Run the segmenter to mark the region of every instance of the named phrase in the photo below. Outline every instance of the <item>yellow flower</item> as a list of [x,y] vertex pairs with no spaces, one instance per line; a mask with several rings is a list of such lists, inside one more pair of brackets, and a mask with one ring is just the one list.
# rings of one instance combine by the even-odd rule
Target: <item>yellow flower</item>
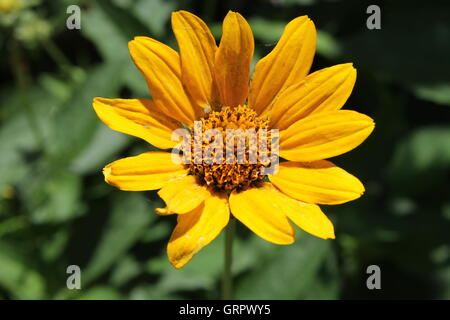
[[340,110],[353,89],[357,73],[351,64],[341,64],[308,74],[316,48],[316,32],[313,22],[305,15],[289,22],[274,50],[256,64],[254,73],[250,82],[250,66],[254,49],[254,40],[250,26],[240,14],[230,11],[224,19],[222,38],[218,47],[207,26],[200,18],[186,11],[179,11],[172,14],[172,26],[181,53],[151,38],[137,37],[128,44],[132,59],[145,78],[153,99],[116,99],[94,98],[93,106],[100,119],[112,129],[141,138],[160,149],[171,149],[180,142],[171,139],[173,131],[184,126],[193,130],[194,122],[201,121],[203,133],[207,129],[217,129],[227,137],[226,129],[279,129],[279,155],[283,160],[274,174],[265,175],[260,172],[268,164],[260,160],[255,163],[210,164],[193,162],[186,164],[173,161],[171,152],[149,152],[111,162],[103,170],[106,182],[122,190],[137,191],[160,189],[158,194],[166,202],[166,208],[157,209],[158,215],[177,214],[177,225],[170,239],[167,250],[170,261],[174,267],[181,268],[203,247],[212,241],[228,223],[231,214],[260,237],[275,244],[291,244],[295,240],[292,222],[307,232],[324,239],[335,238],[333,226],[317,204],[340,204],[360,197],[364,191],[362,183],[355,177],[325,159],[348,152],[362,143],[374,128],[373,119],[354,111]]

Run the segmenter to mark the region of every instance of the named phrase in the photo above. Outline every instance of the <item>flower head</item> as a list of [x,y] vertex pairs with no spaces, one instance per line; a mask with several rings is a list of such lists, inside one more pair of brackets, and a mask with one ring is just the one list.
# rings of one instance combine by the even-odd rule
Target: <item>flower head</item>
[[[177,154],[161,151],[144,153],[137,156],[121,159],[107,165],[103,171],[106,181],[117,188],[130,191],[159,190],[158,194],[166,202],[166,207],[155,210],[162,215],[177,214],[177,224],[168,244],[169,261],[177,268],[181,268],[203,247],[213,240],[229,222],[230,217],[236,218],[263,239],[278,244],[290,244],[295,240],[292,222],[307,232],[324,239],[335,237],[332,224],[317,204],[340,204],[360,197],[364,191],[362,183],[355,177],[326,159],[348,152],[362,143],[375,127],[372,119],[355,111],[340,110],[353,90],[357,72],[351,64],[342,64],[320,70],[308,75],[316,48],[316,32],[313,22],[306,16],[297,17],[287,25],[278,43],[270,53],[258,62],[250,81],[250,66],[254,49],[254,41],[250,26],[240,14],[229,11],[223,23],[223,34],[218,47],[207,26],[200,18],[186,11],[179,11],[172,14],[172,25],[181,53],[151,38],[137,37],[129,43],[131,57],[147,81],[152,99],[116,99],[94,98],[93,106],[100,119],[112,129],[141,138],[160,149],[177,149]],[[183,127],[188,128],[181,144],[172,134]]]

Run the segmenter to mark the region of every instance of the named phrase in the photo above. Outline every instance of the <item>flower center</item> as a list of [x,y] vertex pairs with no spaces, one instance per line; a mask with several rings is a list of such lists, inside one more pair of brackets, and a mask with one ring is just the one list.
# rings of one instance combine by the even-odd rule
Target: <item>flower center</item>
[[255,111],[246,106],[232,107],[222,107],[221,111],[212,111],[199,121],[196,121],[191,129],[191,144],[193,152],[191,154],[191,162],[188,166],[191,174],[197,177],[200,184],[209,186],[216,191],[228,191],[245,189],[251,186],[256,186],[262,182],[266,175],[262,169],[270,164],[271,138],[271,133],[268,129],[268,119],[264,119],[258,116]]

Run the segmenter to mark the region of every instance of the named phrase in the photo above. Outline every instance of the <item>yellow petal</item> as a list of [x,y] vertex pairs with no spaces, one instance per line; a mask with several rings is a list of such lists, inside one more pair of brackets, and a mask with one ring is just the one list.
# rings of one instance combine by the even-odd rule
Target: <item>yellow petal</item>
[[256,64],[254,73],[251,84],[249,98],[249,105],[260,114],[269,105],[279,92],[293,84],[301,82],[308,72],[312,63],[316,46],[316,31],[313,22],[306,16],[301,16],[288,23],[279,41],[273,50]]
[[175,213],[171,211],[169,211],[167,207],[163,208],[156,208],[155,211],[158,215],[170,215]]
[[240,221],[256,234],[267,241],[277,244],[291,244],[294,240],[294,230],[280,206],[280,203],[273,201],[273,190],[270,189],[270,184],[265,183],[263,187],[248,189],[239,193],[235,191],[231,193],[229,201],[232,214]]
[[191,175],[167,182],[158,193],[158,194],[165,202],[167,206],[166,211],[179,214],[183,214],[191,211],[200,205],[210,194],[207,188],[198,184],[195,177]]
[[215,40],[206,24],[198,17],[186,11],[179,11],[172,13],[172,27],[177,40],[180,52],[182,75],[182,82],[189,92],[196,104],[206,108],[218,105],[217,91],[215,87],[214,74],[214,61],[217,48]]
[[175,146],[177,142],[171,140],[172,131],[182,126],[180,123],[158,111],[157,107],[153,101],[146,99],[116,99],[94,98],[93,103],[94,110],[100,119],[109,127],[114,130],[141,138],[160,149],[167,149]]
[[254,41],[252,31],[246,20],[238,13],[229,11],[223,22],[223,32],[219,47],[215,57],[215,76],[221,100],[223,106],[233,106],[243,105],[247,99],[250,74],[250,66],[254,50]]
[[328,218],[321,210],[319,206],[313,204],[309,204],[286,197],[281,199],[281,202],[283,206],[283,209],[291,221],[303,230],[317,237],[324,239],[335,239],[334,228],[332,222]]
[[177,269],[182,267],[202,248],[208,244],[219,235],[223,228],[228,224],[229,218],[229,208],[226,196],[219,196],[215,195],[207,198],[202,205],[190,212],[182,215],[177,215],[177,225],[173,232],[167,247],[167,251],[170,263]]
[[122,190],[129,191],[134,191],[155,190],[161,188],[168,180],[187,174],[188,170],[181,164],[177,164],[172,161],[172,154],[165,152],[147,152],[137,156],[124,158],[113,162],[107,165],[103,170],[106,182]]
[[136,37],[134,40],[129,42],[129,48],[132,59],[145,78],[149,87],[152,97],[155,102],[164,113],[174,118],[183,123],[190,125],[196,118],[200,109],[196,110],[192,104],[182,85],[181,76],[180,60],[178,53],[169,47],[153,39],[145,37]]
[[373,130],[375,125],[371,118],[363,114],[354,111],[346,110],[339,110],[337,111],[319,113],[307,117],[299,121],[292,125],[287,129],[280,132],[280,154],[283,158],[294,161],[306,162],[320,160],[339,155],[349,151],[361,144]]
[[338,204],[350,201],[360,197],[364,191],[364,187],[358,179],[344,170],[325,160],[313,162],[307,163],[292,162],[291,161],[280,163],[278,172],[274,175],[269,177],[270,181],[279,189],[284,193],[293,198],[304,202],[316,204]]
[[317,205],[305,203],[291,198],[277,189],[269,183],[265,183],[264,190],[266,194],[277,207],[279,211],[283,213],[298,226],[305,231],[320,238],[327,239],[334,239],[335,237],[333,224],[331,222]]
[[319,112],[339,110],[344,104],[350,95],[354,86],[356,78],[356,71],[350,63],[338,65],[320,70],[309,75],[302,81],[287,88],[276,97],[270,107],[262,115],[269,115],[271,126],[280,129],[285,129],[299,120],[311,114]]

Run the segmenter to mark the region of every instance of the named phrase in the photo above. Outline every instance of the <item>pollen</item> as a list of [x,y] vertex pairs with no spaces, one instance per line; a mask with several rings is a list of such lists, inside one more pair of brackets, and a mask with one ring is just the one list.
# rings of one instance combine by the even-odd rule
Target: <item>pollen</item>
[[232,108],[224,107],[219,111],[211,111],[205,117],[194,123],[194,127],[190,129],[191,135],[191,150],[193,151],[190,155],[191,162],[188,166],[191,174],[196,176],[199,183],[217,191],[239,191],[260,185],[265,177],[262,168],[268,167],[271,148],[271,133],[268,129],[269,120],[258,116],[254,110],[245,105]]

